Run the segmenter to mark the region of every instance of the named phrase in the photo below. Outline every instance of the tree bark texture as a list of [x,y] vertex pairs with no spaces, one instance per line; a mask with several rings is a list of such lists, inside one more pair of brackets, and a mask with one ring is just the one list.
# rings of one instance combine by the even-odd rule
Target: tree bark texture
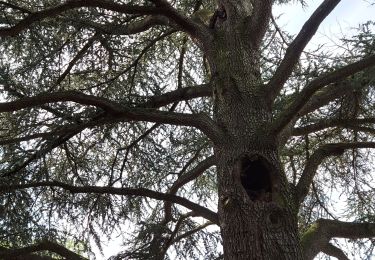
[[[291,192],[281,167],[278,152],[278,137],[269,131],[272,121],[271,101],[262,85],[259,62],[260,58],[258,44],[242,27],[248,16],[238,13],[238,18],[216,24],[214,39],[204,47],[211,67],[213,87],[214,109],[215,120],[225,134],[225,138],[215,145],[215,155],[217,160],[219,200],[218,205],[219,219],[224,247],[224,258],[232,260],[257,259],[302,259],[297,230],[296,208],[290,196]],[[247,12],[245,7],[242,11]],[[247,11],[252,12],[250,7]]]

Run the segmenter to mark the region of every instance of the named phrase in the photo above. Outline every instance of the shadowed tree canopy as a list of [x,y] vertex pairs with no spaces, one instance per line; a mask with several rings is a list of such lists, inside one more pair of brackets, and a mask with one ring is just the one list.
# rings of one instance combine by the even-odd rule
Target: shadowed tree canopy
[[243,0],[28,0],[4,0],[0,5],[0,259],[103,259],[100,253],[116,241],[122,242],[118,252],[112,252],[112,259],[225,259],[230,260],[309,259],[329,257],[344,259],[374,257],[375,235],[375,175],[373,151],[375,147],[375,49],[374,20],[360,25],[350,37],[343,37],[334,49],[318,47],[313,50],[305,48],[326,17],[340,4],[341,0],[320,0],[321,4],[306,21],[297,36],[284,33],[272,11],[278,4],[309,4],[309,1]]

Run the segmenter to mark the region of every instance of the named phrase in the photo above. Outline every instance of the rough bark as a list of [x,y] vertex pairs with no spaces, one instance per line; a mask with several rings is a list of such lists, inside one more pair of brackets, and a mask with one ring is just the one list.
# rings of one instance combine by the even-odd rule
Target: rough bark
[[[230,3],[224,2],[224,8],[228,8],[228,20],[220,20],[215,25],[214,40],[205,46],[205,51],[211,66],[214,103],[214,119],[221,129],[225,136],[220,142],[215,142],[215,154],[217,162],[219,199],[218,206],[219,221],[223,239],[225,259],[237,260],[250,259],[302,259],[297,230],[297,224],[295,216],[295,207],[289,197],[290,191],[284,174],[280,166],[277,143],[277,136],[270,132],[264,131],[272,125],[271,103],[264,90],[260,77],[258,43],[264,32],[255,21],[248,20],[252,12],[250,7],[244,6],[241,10],[235,9]],[[254,14],[268,18],[271,11],[267,8],[268,0],[263,3],[262,13]],[[249,30],[258,33],[251,36],[247,33],[248,27],[244,29],[243,24],[250,26]],[[230,15],[235,12],[236,18]]]

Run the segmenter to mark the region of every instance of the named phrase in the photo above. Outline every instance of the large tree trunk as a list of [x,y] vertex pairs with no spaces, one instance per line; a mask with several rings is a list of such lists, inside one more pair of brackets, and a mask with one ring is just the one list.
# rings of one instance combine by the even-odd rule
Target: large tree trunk
[[268,131],[272,122],[271,102],[262,88],[259,64],[259,44],[251,40],[248,34],[243,34],[235,21],[230,24],[223,23],[222,28],[216,32],[215,40],[206,46],[205,52],[210,62],[214,87],[214,115],[218,125],[226,132],[226,138],[215,145],[215,154],[218,160],[219,218],[224,247],[224,253],[225,259],[235,260],[254,259],[258,260],[265,259],[302,259],[297,230],[296,212],[293,201],[290,197],[291,192],[281,167],[278,152],[278,137]]

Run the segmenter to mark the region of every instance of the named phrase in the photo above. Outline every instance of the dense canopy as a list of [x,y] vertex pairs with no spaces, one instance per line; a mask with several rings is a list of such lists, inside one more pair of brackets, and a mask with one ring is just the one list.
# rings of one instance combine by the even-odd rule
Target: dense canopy
[[[229,197],[221,197],[217,171],[219,143],[230,133],[220,115],[227,108],[216,92],[221,67],[208,42],[211,36],[221,40],[221,32],[231,20],[230,6],[249,2],[253,11],[251,48],[257,49],[254,63],[256,79],[251,84],[258,87],[274,100],[268,104],[272,126],[255,130],[261,137],[263,131],[277,134],[277,151],[293,202],[303,255],[315,257],[319,252],[342,259],[357,257],[368,259],[374,257],[375,235],[375,172],[374,163],[375,133],[375,55],[374,20],[353,28],[353,36],[345,36],[332,48],[304,49],[320,24],[340,1],[325,0],[310,18],[297,36],[290,35],[278,25],[278,18],[266,10],[286,2],[309,5],[309,1],[287,1],[233,0],[215,2],[207,0],[118,0],[28,0],[0,0],[0,257],[13,260],[17,256],[61,259],[104,258],[98,252],[122,241],[120,252],[111,252],[114,259],[220,259],[224,257],[221,217],[217,204],[231,205]],[[260,200],[259,189],[251,178],[241,183],[249,196],[249,202],[258,205],[279,203],[274,197]],[[259,162],[252,171],[269,171],[268,163],[251,156],[241,166]],[[239,123],[237,134],[253,135]],[[258,92],[252,92],[254,103],[258,102]],[[236,50],[223,48],[223,56]],[[224,80],[239,81],[237,75]],[[230,99],[234,106],[238,99]]]

